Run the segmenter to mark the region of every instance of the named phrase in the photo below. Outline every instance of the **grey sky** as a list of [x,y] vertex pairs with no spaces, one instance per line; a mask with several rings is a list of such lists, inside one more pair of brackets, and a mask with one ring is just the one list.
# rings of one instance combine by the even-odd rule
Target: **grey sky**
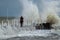
[[23,9],[23,7],[21,3],[20,4],[19,0],[0,0],[0,16],[6,16],[7,14],[7,7],[8,9],[8,16],[17,16],[21,14]]
[[[7,16],[7,8],[8,8],[8,16],[18,16],[18,15],[21,15],[23,11],[23,6],[22,3],[20,2],[20,0],[0,0],[0,16]],[[32,0],[33,4],[35,4],[38,7],[39,12],[43,12],[44,8],[42,1],[44,1],[44,0]],[[52,0],[45,0],[45,1],[51,2]],[[60,5],[58,4],[58,6],[60,8]],[[60,13],[60,11],[57,12]],[[54,0],[53,0],[54,1]],[[59,0],[58,1],[59,1]],[[59,9],[60,10],[60,9]]]

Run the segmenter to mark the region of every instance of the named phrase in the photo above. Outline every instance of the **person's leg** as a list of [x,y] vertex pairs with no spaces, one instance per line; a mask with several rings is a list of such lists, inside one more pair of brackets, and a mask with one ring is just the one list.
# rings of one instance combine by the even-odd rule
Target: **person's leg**
[[20,26],[21,28],[21,24],[20,22]]
[[23,26],[23,22],[21,22],[21,28]]

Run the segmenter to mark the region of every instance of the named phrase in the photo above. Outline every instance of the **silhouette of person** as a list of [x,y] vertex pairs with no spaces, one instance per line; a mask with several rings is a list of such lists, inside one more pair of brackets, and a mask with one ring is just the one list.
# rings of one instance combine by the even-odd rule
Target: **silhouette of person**
[[24,20],[23,16],[22,15],[20,18],[20,25],[22,28]]

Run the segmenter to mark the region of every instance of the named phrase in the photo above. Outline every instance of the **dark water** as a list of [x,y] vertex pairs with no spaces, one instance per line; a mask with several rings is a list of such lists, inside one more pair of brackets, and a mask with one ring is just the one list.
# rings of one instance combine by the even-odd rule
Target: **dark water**
[[60,37],[58,35],[55,35],[51,36],[44,37],[40,36],[36,36],[30,37],[32,36],[26,37],[28,36],[22,37],[16,37],[5,39],[0,39],[1,40],[59,40]]

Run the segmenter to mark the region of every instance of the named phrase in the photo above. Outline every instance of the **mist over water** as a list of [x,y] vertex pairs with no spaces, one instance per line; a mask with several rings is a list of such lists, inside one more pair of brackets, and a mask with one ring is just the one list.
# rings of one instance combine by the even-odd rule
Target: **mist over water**
[[[58,8],[57,5],[59,4],[57,0],[56,2],[55,0],[48,2],[50,1],[46,0],[48,1],[44,0],[41,1],[43,6],[43,10],[40,14],[40,12],[37,5],[32,2],[32,0],[20,0],[23,5],[23,9],[24,9],[22,13],[22,16],[24,16],[25,20],[26,21],[30,22],[28,21],[32,22],[30,21],[34,22],[32,21],[37,22],[38,22],[38,19],[40,23],[43,22],[47,22],[48,21],[47,18],[48,16],[54,16],[55,18],[55,19],[59,20],[59,18],[57,12],[58,11],[57,8]],[[52,17],[48,18],[50,19]],[[54,20],[53,18],[52,20]]]
[[22,17],[23,15],[25,20],[25,25],[27,20],[28,22],[29,23],[36,22],[38,22],[36,21],[40,19],[38,9],[36,5],[32,3],[34,2],[27,0],[22,0],[23,8],[24,9],[22,13]]
[[[44,6],[45,8],[44,8],[44,12],[43,15],[45,15],[43,18],[45,17],[46,21],[50,21],[51,22],[52,19],[54,21],[53,23],[56,23],[56,20],[58,22],[59,19],[58,13],[57,13],[58,9],[57,9],[58,7],[57,6],[59,4],[58,1],[51,1],[51,2],[43,2],[44,3]],[[48,17],[49,19],[46,18]],[[49,18],[48,16],[50,16]],[[53,17],[55,17],[53,18]],[[44,19],[43,19],[44,20]],[[55,21],[54,20],[55,20]]]

